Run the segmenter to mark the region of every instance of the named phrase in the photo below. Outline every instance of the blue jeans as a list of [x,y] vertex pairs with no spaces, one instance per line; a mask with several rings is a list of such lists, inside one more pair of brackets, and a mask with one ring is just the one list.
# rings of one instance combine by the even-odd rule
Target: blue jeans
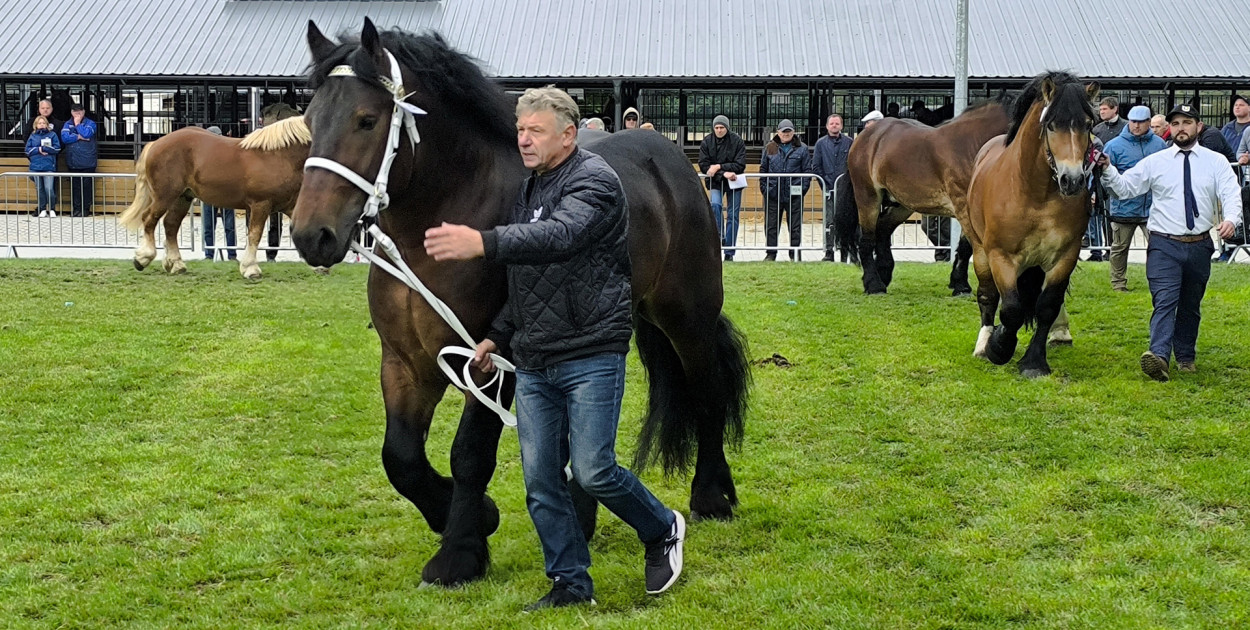
[[41,211],[46,210],[50,210],[55,211],[57,203],[56,186],[56,178],[51,176],[36,176],[33,177],[37,190],[37,210]]
[[[205,258],[210,260],[214,258],[214,244],[215,222],[216,216],[220,214],[226,245],[232,248],[236,246],[235,213],[233,209],[220,209],[205,203],[202,207],[202,227]],[[226,251],[229,259],[234,261],[237,257],[237,250],[231,249]]]
[[587,569],[591,563],[587,543],[578,522],[563,470],[567,461],[575,478],[585,491],[636,530],[641,541],[654,541],[667,534],[676,517],[628,470],[617,464],[614,448],[625,381],[625,354],[608,352],[562,362],[539,370],[518,369],[516,390],[517,426],[528,507],[543,548],[546,573],[554,581],[561,581],[577,594],[593,596],[593,583]]
[[1196,354],[1196,344],[1201,316],[1200,307],[1210,275],[1213,244],[1209,238],[1193,243],[1184,243],[1152,234],[1148,244],[1146,270],[1154,308],[1150,323],[1150,352],[1168,362],[1174,353],[1177,362],[1194,362]]
[[[729,189],[726,182],[723,189],[714,185],[709,191],[712,211],[721,237],[722,245],[726,248],[724,252],[726,256],[732,258],[735,253],[734,247],[737,240],[742,193],[743,189]],[[724,206],[725,214],[721,212]]]

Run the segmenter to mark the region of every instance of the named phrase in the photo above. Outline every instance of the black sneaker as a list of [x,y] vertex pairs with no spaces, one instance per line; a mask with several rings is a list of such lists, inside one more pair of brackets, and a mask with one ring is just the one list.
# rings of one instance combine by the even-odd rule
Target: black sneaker
[[523,612],[527,613],[549,608],[557,608],[588,603],[592,606],[596,604],[595,600],[589,596],[579,594],[569,589],[568,585],[556,578],[549,593],[535,602],[524,608]]
[[683,566],[683,545],[686,528],[685,520],[681,514],[674,509],[675,521],[666,537],[646,546],[645,561],[646,592],[653,595],[662,593],[672,586],[680,576]]

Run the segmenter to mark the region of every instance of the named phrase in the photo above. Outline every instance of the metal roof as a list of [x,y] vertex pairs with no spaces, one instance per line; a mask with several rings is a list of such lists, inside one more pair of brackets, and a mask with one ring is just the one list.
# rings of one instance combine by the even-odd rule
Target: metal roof
[[[367,14],[381,27],[397,26],[414,32],[435,28],[459,48],[483,60],[494,75],[513,79],[576,78],[674,79],[815,78],[953,78],[954,0],[539,0],[344,1],[303,0],[50,0],[39,4],[40,20],[23,0],[0,0],[0,76],[300,77],[309,59],[304,35],[308,18],[329,34],[358,29]],[[1208,16],[1155,27],[1152,17],[1138,19],[1086,0],[972,0],[970,11],[970,76],[974,79],[1024,78],[1046,69],[1070,69],[1086,77],[1181,80],[1250,78],[1250,51],[1234,20],[1216,18],[1229,10],[1227,3],[1201,0],[1184,5],[1191,16]],[[1166,0],[1137,0],[1132,9],[1141,16],[1167,16],[1176,5]]]

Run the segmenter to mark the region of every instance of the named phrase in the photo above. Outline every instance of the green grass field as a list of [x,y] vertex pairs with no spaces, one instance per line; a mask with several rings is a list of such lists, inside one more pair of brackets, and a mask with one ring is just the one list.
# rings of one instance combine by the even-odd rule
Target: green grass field
[[[384,423],[377,373],[379,349],[364,303],[365,265],[338,266],[325,278],[298,264],[269,264],[260,283],[243,281],[232,264],[192,263],[186,276],[134,272],[127,261],[2,260],[0,278],[0,626],[17,628],[359,628],[720,628],[1233,628],[1250,626],[1250,412],[1250,267],[1217,265],[1208,291],[1196,373],[1160,385],[1141,376],[1136,360],[1146,345],[1150,301],[1141,266],[1130,267],[1131,294],[1111,293],[1105,264],[1083,264],[1068,302],[1076,346],[1051,352],[1052,376],[1035,382],[970,356],[979,323],[973,300],[948,297],[945,265],[901,264],[889,296],[862,296],[857,268],[829,264],[741,263],[726,268],[727,311],[749,337],[754,359],[783,354],[794,367],[758,366],[744,449],[731,456],[742,504],[736,521],[696,523],[689,530],[685,575],[671,592],[657,599],[643,593],[641,547],[628,527],[604,511],[592,550],[598,607],[521,616],[520,608],[546,592],[540,549],[525,508],[515,432],[505,431],[491,493],[503,513],[488,579],[454,591],[419,587],[421,569],[438,540],[386,480],[379,457]],[[644,376],[632,354],[619,452],[630,453],[645,400]],[[429,453],[444,473],[460,397],[449,396],[437,416]],[[686,510],[689,482],[648,471],[642,478],[667,502]]]

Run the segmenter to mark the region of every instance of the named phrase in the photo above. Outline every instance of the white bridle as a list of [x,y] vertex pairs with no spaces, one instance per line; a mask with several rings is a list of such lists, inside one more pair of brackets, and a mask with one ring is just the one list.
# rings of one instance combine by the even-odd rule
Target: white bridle
[[[482,388],[474,382],[470,372],[471,366],[467,359],[459,375],[448,363],[445,356],[452,354],[472,359],[477,344],[448,305],[432,293],[415,275],[405,262],[393,241],[374,223],[368,230],[390,262],[354,241],[350,244],[351,249],[420,294],[437,314],[457,333],[467,347],[451,346],[441,348],[436,359],[438,365],[456,387],[468,392],[497,414],[505,425],[515,427],[517,418],[502,403],[502,382],[505,372],[514,372],[516,366],[497,354],[489,355],[498,371]],[[401,127],[406,130],[414,151],[420,140],[416,125],[416,116],[427,112],[405,101],[411,95],[405,91],[399,64],[389,51],[383,50],[390,65],[390,77],[378,77],[381,84],[391,93],[394,104],[386,148],[376,181],[372,184],[348,167],[328,158],[308,157],[303,169],[320,168],[336,173],[366,193],[367,199],[361,217],[374,217],[389,205],[387,190],[390,169],[397,154]],[[357,73],[348,65],[340,65],[331,70],[328,77],[355,77]],[[493,400],[481,389],[499,385]]]

